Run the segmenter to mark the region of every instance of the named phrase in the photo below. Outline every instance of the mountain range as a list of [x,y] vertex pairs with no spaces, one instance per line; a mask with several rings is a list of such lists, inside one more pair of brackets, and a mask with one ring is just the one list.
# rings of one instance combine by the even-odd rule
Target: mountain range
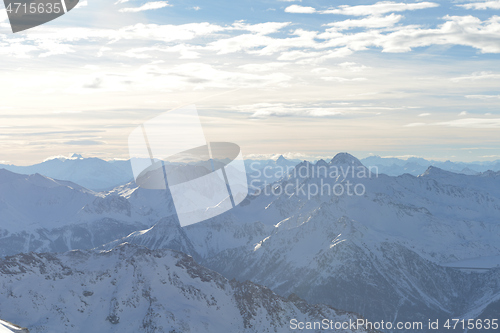
[[[211,220],[181,229],[174,218],[162,220],[152,228],[138,232],[107,245],[111,248],[123,242],[140,244],[152,248],[173,248],[191,254],[200,264],[219,272],[229,278],[252,281],[266,286],[284,296],[294,293],[310,302],[318,302],[360,313],[371,320],[403,321],[456,318],[485,318],[500,309],[500,270],[497,266],[500,262],[500,223],[500,173],[488,172],[475,176],[457,174],[431,167],[418,178],[408,174],[396,177],[377,175],[367,178],[356,178],[349,174],[332,178],[318,176],[320,168],[326,167],[330,170],[352,166],[364,168],[360,161],[347,154],[340,154],[329,162],[319,161],[315,164],[304,162],[296,167],[310,170],[304,178],[297,171],[271,186],[275,189],[288,187],[291,194],[267,195],[263,192],[259,195],[249,196],[247,200],[234,210]],[[302,186],[345,184],[349,182],[365,185],[366,191],[361,195],[309,195],[296,190]],[[489,270],[478,272],[474,270],[476,261],[486,257],[490,258]],[[470,266],[458,268],[467,258]]]
[[[22,321],[33,332],[108,332],[186,332],[290,332],[290,320],[320,322],[325,318],[334,322],[355,322],[362,318],[355,314],[338,310],[325,305],[309,305],[294,294],[286,299],[277,295],[267,288],[248,282],[230,281],[219,274],[196,264],[192,258],[182,253],[171,250],[153,250],[133,245],[124,244],[112,250],[99,253],[88,251],[74,251],[63,254],[19,254],[0,261],[0,283],[3,287],[0,291],[1,298],[0,313],[9,319]],[[339,332],[351,333],[376,332],[359,328],[339,330]],[[310,331],[319,333],[323,330],[316,329]]]
[[[290,172],[271,184],[264,184],[234,209],[204,222],[181,228],[167,194],[162,191],[140,189],[132,182],[105,192],[95,192],[70,182],[56,180],[39,175],[25,176],[0,169],[0,218],[2,222],[0,249],[2,256],[23,252],[62,252],[70,250],[95,248],[92,252],[84,251],[88,269],[92,268],[99,256],[121,247],[125,243],[150,249],[148,256],[171,249],[190,255],[198,263],[242,284],[248,281],[265,286],[282,297],[298,297],[311,304],[323,303],[328,306],[359,314],[373,321],[426,321],[430,319],[469,318],[492,319],[500,310],[500,172],[487,171],[472,175],[454,173],[431,166],[418,176],[407,174],[393,176],[377,173],[350,154],[340,153],[330,161],[301,162],[291,168]],[[33,328],[16,317],[7,317],[0,310],[0,317]],[[285,159],[267,164],[278,171]],[[61,258],[70,254],[42,255]],[[71,319],[77,311],[79,307],[72,307]],[[72,267],[74,263],[59,266]],[[102,297],[108,302],[111,296]]]
[[392,176],[397,176],[407,173],[416,176],[425,172],[428,167],[433,166],[448,171],[470,175],[475,175],[489,170],[496,171],[500,171],[500,160],[486,161],[464,162],[441,161],[429,160],[417,157],[410,157],[405,159],[390,157],[370,156],[361,160],[366,166],[376,166],[380,173],[386,174]]

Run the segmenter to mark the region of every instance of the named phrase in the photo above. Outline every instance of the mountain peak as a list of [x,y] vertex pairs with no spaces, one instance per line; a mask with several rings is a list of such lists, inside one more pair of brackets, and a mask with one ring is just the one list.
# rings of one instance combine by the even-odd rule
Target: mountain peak
[[83,159],[83,156],[80,154],[74,153],[68,158],[73,159]]
[[432,165],[428,167],[426,171],[422,174],[419,176],[428,176],[445,175],[449,175],[454,173],[447,171],[446,171],[438,167],[432,166]]
[[281,155],[277,158],[276,163],[280,163],[287,162],[287,159],[282,155]]
[[325,162],[323,159],[321,159],[316,162],[316,166],[327,166],[326,160]]
[[331,165],[340,165],[359,166],[363,166],[363,165],[357,158],[350,154],[346,152],[341,152],[343,153],[338,153],[330,162]]
[[3,183],[5,183],[14,179],[17,179],[22,178],[27,176],[25,175],[23,175],[12,172],[4,168],[0,168],[0,184]]

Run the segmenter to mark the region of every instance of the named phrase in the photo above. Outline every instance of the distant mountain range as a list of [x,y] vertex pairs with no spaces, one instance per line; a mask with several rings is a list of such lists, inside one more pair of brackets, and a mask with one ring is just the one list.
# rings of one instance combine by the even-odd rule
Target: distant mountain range
[[[130,160],[115,160],[107,161],[97,158],[84,158],[80,155],[74,154],[67,158],[61,157],[49,159],[41,163],[29,166],[24,166],[6,165],[0,164],[0,169],[4,169],[15,173],[28,175],[39,174],[54,179],[70,181],[93,191],[108,191],[118,186],[134,181]],[[287,160],[282,156],[275,160],[245,160],[245,165],[249,174],[249,181],[255,180],[253,184],[259,187],[263,181],[272,182],[278,180],[281,176],[276,177],[276,173],[293,167],[301,161],[297,160]],[[262,172],[266,169],[265,173]]]
[[98,191],[109,190],[119,185],[125,184],[133,180],[133,176],[129,160],[121,160],[107,161],[97,158],[84,158],[80,155],[74,154],[67,158],[57,158],[49,159],[41,163],[29,166],[0,165],[0,169],[5,169],[12,172],[29,175],[37,173],[54,179],[70,181],[91,190]]
[[[25,252],[62,252],[70,250],[95,248],[95,252],[78,252],[59,255],[19,255],[16,262],[31,266],[12,271],[0,271],[1,278],[14,272],[31,272],[34,286],[42,281],[65,280],[67,276],[81,276],[85,284],[98,281],[106,253],[113,258],[130,258],[119,254],[124,242],[154,250],[140,260],[151,263],[166,248],[189,254],[199,264],[241,283],[247,280],[267,287],[283,297],[295,295],[312,304],[320,303],[362,315],[372,321],[422,321],[452,318],[495,318],[500,310],[500,172],[486,171],[473,175],[459,174],[431,166],[418,176],[407,174],[396,176],[374,173],[351,154],[342,153],[327,161],[301,162],[292,167],[287,174],[250,195],[236,208],[204,222],[181,228],[168,195],[164,191],[140,189],[132,182],[105,192],[95,192],[68,181],[59,181],[38,174],[27,176],[0,169],[0,256]],[[98,323],[115,321],[117,315],[122,323],[128,317],[124,298],[131,290],[124,284],[112,294],[106,291],[98,302],[106,314]],[[58,309],[50,309],[46,328],[68,318],[67,323],[89,317],[90,306],[79,288],[66,304],[81,304],[57,318]],[[0,310],[1,317],[44,333],[45,321],[40,316],[27,323],[19,320],[40,310],[33,309],[9,318]],[[41,307],[60,302],[45,299],[29,289],[27,299]],[[292,163],[283,158],[263,164],[276,172]],[[51,262],[58,269],[47,279],[37,262]],[[148,282],[158,274],[156,268],[150,271],[142,270],[137,276]],[[148,317],[145,309],[138,321],[152,322],[155,328],[161,320]],[[172,312],[177,322],[189,321],[180,308]],[[28,277],[14,278],[3,284],[17,286]],[[209,303],[201,307],[197,302],[196,311],[211,311]],[[177,288],[174,280],[167,280],[165,288]],[[54,286],[54,290],[70,288],[62,282]],[[153,309],[165,309],[163,304],[159,298]],[[7,259],[6,267],[21,267]],[[93,273],[87,282],[84,272],[90,269]],[[142,301],[141,290],[134,293]],[[115,267],[114,259],[105,265]],[[109,279],[106,272],[101,279]],[[23,290],[23,285],[12,290]],[[116,272],[125,268],[116,266]]]
[[412,157],[407,159],[391,158],[385,158],[377,156],[371,156],[360,160],[367,166],[374,166],[378,167],[380,173],[386,174],[392,176],[397,176],[407,173],[416,176],[425,172],[428,167],[433,166],[448,171],[470,175],[478,174],[489,170],[494,171],[500,171],[500,160],[477,162],[453,162],[448,160],[444,162],[440,161],[428,160],[422,158]]
[[[5,169],[15,173],[31,175],[37,173],[54,179],[70,181],[93,191],[108,191],[120,185],[124,185],[134,180],[130,160],[113,160],[107,161],[97,158],[85,158],[78,154],[73,154],[69,157],[60,157],[49,159],[41,163],[29,166],[0,165],[0,169]],[[407,173],[416,176],[425,172],[430,165],[452,172],[473,175],[490,170],[495,171],[500,171],[500,160],[485,162],[473,162],[469,163],[448,161],[444,162],[412,157],[407,159],[387,158],[376,156],[371,156],[360,160],[365,166],[377,167],[379,173],[395,176]],[[247,170],[249,184],[252,189],[277,181],[302,161],[297,159],[287,159],[282,155],[275,159],[245,159],[245,165]]]

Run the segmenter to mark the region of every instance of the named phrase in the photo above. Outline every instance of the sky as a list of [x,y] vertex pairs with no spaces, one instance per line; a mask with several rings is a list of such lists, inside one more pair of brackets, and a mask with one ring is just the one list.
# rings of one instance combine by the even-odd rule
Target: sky
[[500,159],[500,1],[398,1],[240,0],[183,0],[161,1],[118,0],[81,0],[77,7],[63,16],[44,25],[13,35],[4,7],[0,12],[0,164],[28,165],[40,162],[49,157],[74,153],[106,159],[128,159],[128,135],[146,121],[175,108],[195,104],[201,119],[207,140],[238,143],[246,157],[261,158],[279,154],[295,158],[330,158],[338,152],[347,151],[360,158],[372,155],[399,157],[417,156],[436,160],[479,161]]

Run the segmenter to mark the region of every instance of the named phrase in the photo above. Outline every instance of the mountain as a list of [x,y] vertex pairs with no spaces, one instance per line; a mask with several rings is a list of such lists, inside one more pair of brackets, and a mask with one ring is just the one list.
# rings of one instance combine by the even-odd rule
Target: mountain
[[281,154],[276,160],[253,160],[249,159],[244,161],[247,173],[247,175],[250,191],[252,193],[259,188],[273,183],[287,175],[300,161],[297,160],[287,159]]
[[[72,182],[50,178],[39,174],[27,175],[14,173],[0,168],[0,256],[11,255],[22,252],[62,252],[74,249],[89,249],[121,238],[143,228],[149,228],[160,220],[175,213],[172,199],[167,191],[140,188],[133,182],[116,187],[109,191],[95,192]],[[178,165],[168,165],[169,169],[177,169]],[[205,169],[201,166],[187,166],[191,168]],[[288,164],[292,163],[282,159],[280,163]],[[77,160],[83,161],[82,157],[73,157]],[[272,165],[277,166],[274,160]]]
[[[15,173],[28,175],[33,174],[39,174],[50,178],[70,181],[77,184],[94,191],[108,191],[114,188],[128,183],[134,181],[130,160],[115,160],[107,161],[97,158],[85,158],[79,154],[73,154],[69,157],[60,157],[48,159],[41,163],[29,166],[4,165],[0,164],[0,170],[2,168]],[[245,160],[245,164],[248,174],[249,183],[253,182],[254,186],[258,187],[265,183],[271,183],[282,177],[300,161],[296,160],[289,160],[281,155],[275,160]],[[198,163],[199,166],[204,166],[211,170],[210,162]],[[177,164],[165,162],[168,164]]]
[[[20,174],[39,174],[52,178],[70,181],[94,191],[108,191],[115,187],[126,184],[132,181],[133,177],[130,160],[115,160],[107,161],[97,158],[85,158],[79,154],[73,154],[69,157],[60,157],[48,159],[41,163],[29,166],[0,165],[1,168]],[[379,173],[396,176],[408,173],[417,176],[423,173],[430,165],[449,171],[467,174],[476,174],[489,170],[500,171],[500,160],[485,162],[474,162],[468,163],[447,161],[443,162],[413,157],[407,159],[389,158],[384,158],[377,156],[371,156],[361,160],[366,166],[377,167]],[[258,188],[264,185],[273,183],[283,177],[301,161],[294,159],[288,159],[281,155],[276,159],[262,160],[245,159],[249,183],[254,188]]]
[[[201,264],[229,278],[265,285],[284,297],[295,294],[311,303],[321,303],[362,314],[370,320],[403,321],[455,318],[485,318],[499,310],[500,303],[499,270],[495,265],[500,264],[500,172],[487,171],[476,175],[459,174],[430,166],[418,177],[407,174],[395,177],[377,173],[376,168],[366,167],[351,154],[341,153],[328,162],[321,160],[314,164],[306,161],[297,164],[275,182],[263,185],[234,209],[204,222],[181,228],[164,192],[137,188],[132,182],[108,192],[96,193],[74,185],[39,176],[22,176],[3,171],[0,175],[0,193],[4,190],[2,207],[9,207],[10,219],[17,218],[24,223],[11,223],[10,228],[20,228],[16,235],[20,240],[16,246],[2,238],[1,247],[6,255],[10,251],[63,251],[68,249],[87,248],[110,242],[105,248],[110,249],[124,242],[142,245],[152,249],[173,249],[187,253]],[[54,221],[54,215],[46,222],[42,209],[49,203],[66,218]],[[37,214],[43,229],[35,233],[29,225],[37,220]],[[31,209],[40,212],[26,220],[22,213]],[[109,229],[101,231],[88,230],[92,223]],[[116,230],[111,230],[109,221],[116,224]],[[72,206],[71,197],[81,204]],[[66,221],[65,230],[57,221]],[[78,212],[68,209],[80,205]],[[42,247],[35,242],[43,238]],[[8,181],[18,183],[7,186]]]
[[[356,168],[365,166],[359,161],[359,160],[350,154],[345,152],[343,153],[339,153],[333,157],[329,164],[330,164],[337,167],[354,167]],[[319,163],[320,166],[323,163]]]
[[478,172],[473,170],[468,167],[466,167],[459,172],[459,173],[467,175],[477,175],[480,173]]
[[464,162],[459,162],[427,160],[422,158],[411,157],[407,159],[391,158],[385,158],[378,156],[370,156],[361,160],[366,166],[378,167],[379,173],[386,174],[392,176],[397,176],[406,173],[417,176],[423,173],[430,165],[448,171],[472,175],[491,170],[496,171],[500,171],[500,160],[493,161],[475,162],[466,163]]
[[[456,318],[484,318],[500,308],[500,269],[495,267],[500,256],[500,172],[487,172],[476,175],[455,174],[432,166],[418,177],[407,174],[396,177],[373,173],[350,154],[341,154],[328,163],[319,160],[316,164],[303,161],[278,182],[249,197],[235,209],[210,220],[180,229],[173,219],[164,220],[147,230],[135,233],[117,242],[137,243],[153,248],[175,248],[192,255],[203,265],[228,277],[242,281],[249,280],[266,286],[283,296],[295,294],[309,302],[326,304],[358,313],[373,321],[382,320],[393,322]],[[476,273],[474,264],[488,257],[489,268]],[[467,260],[470,270],[463,266]]]
[[[0,261],[0,294],[3,300],[0,304],[0,313],[5,317],[27,326],[32,333],[55,332],[210,332],[289,332],[292,318],[300,322],[320,322],[325,318],[334,322],[355,322],[362,318],[353,313],[337,310],[324,304],[310,305],[294,294],[286,299],[275,294],[269,289],[250,282],[229,281],[219,274],[200,266],[190,257],[182,253],[170,250],[151,250],[141,247],[125,244],[112,250],[99,253],[88,251],[74,251],[61,254],[20,254]],[[356,330],[346,329],[338,332],[375,332],[361,328]],[[321,332],[317,329],[311,332]]]
[[16,174],[0,168],[0,256],[32,251],[43,252],[62,252],[74,249],[89,249],[127,235],[137,230],[149,227],[162,218],[173,214],[174,210],[170,199],[165,191],[140,189],[131,183],[107,192],[96,193],[71,182],[52,179],[39,174],[29,175]]
[[40,174],[51,178],[70,181],[92,190],[97,191],[108,190],[120,185],[126,184],[133,180],[133,176],[130,161],[121,160],[109,161],[105,161],[98,158],[84,158],[80,155],[74,153],[71,157],[67,158],[60,157],[47,160],[41,163],[29,166],[0,165],[0,169],[4,169],[21,174]]

